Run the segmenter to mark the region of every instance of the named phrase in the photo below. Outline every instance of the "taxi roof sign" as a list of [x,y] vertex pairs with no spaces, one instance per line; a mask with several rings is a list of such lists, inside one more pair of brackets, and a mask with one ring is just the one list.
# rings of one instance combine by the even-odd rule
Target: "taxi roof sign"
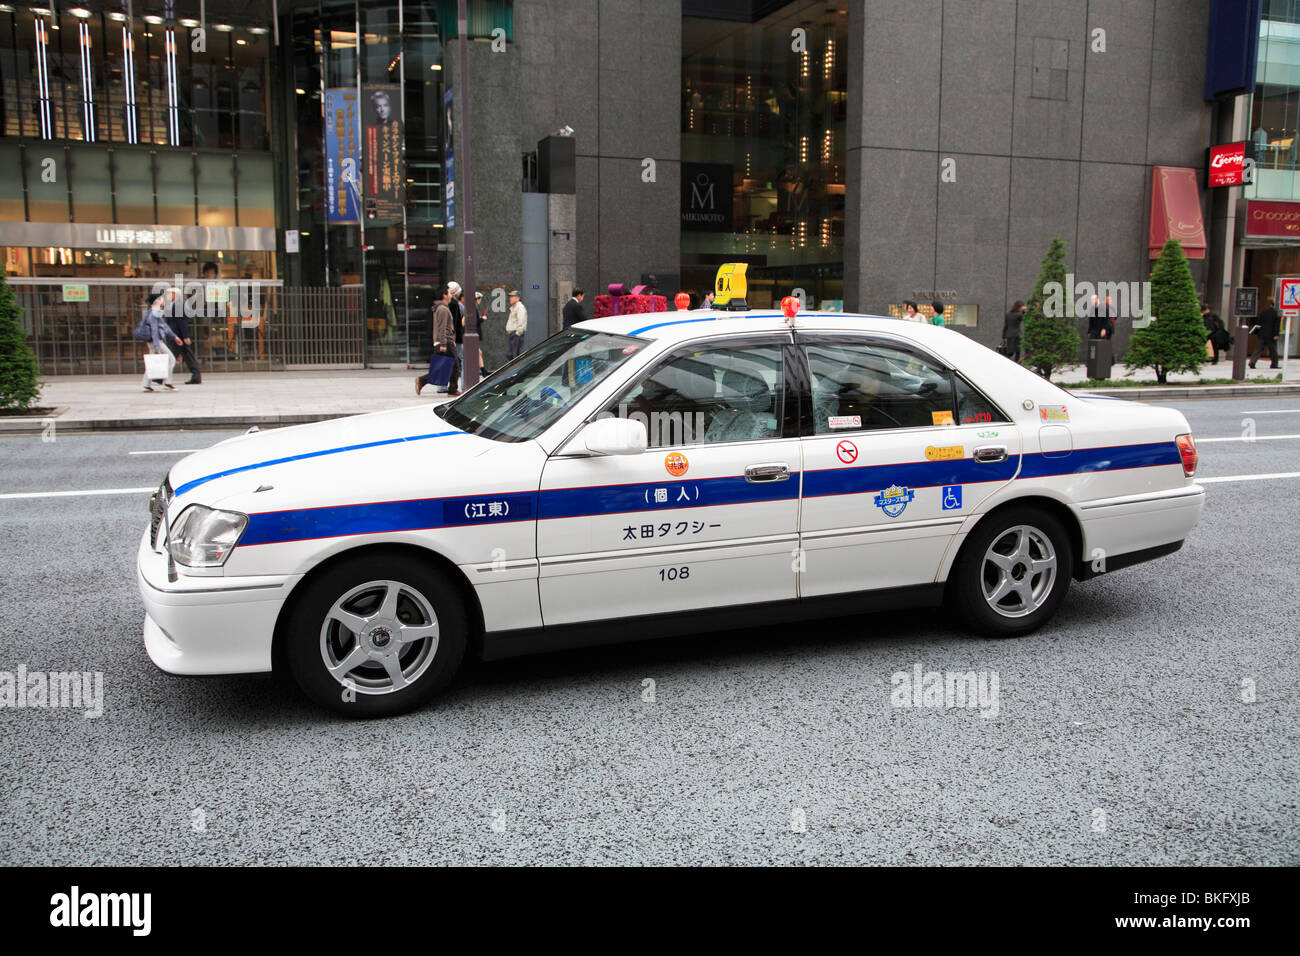
[[746,310],[747,281],[746,276],[748,263],[742,262],[726,263],[720,266],[715,278],[715,289],[714,306],[731,310]]

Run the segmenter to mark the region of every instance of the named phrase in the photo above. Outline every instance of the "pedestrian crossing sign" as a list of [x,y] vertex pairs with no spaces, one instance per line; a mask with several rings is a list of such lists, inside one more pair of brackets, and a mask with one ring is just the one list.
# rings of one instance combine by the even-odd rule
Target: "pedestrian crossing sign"
[[1280,280],[1280,307],[1283,312],[1300,313],[1300,278],[1285,278]]

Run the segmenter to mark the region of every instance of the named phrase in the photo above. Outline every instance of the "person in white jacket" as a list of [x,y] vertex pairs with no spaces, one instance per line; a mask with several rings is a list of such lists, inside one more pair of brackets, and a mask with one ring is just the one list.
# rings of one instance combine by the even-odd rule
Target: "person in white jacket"
[[522,302],[518,290],[511,290],[509,294],[510,308],[505,328],[508,338],[506,360],[510,361],[518,357],[522,350],[528,320],[526,308]]

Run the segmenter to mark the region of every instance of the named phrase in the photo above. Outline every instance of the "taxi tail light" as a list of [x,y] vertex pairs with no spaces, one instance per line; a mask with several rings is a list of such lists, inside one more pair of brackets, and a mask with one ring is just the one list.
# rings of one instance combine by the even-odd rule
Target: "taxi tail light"
[[1194,477],[1198,463],[1198,455],[1193,436],[1189,433],[1177,436],[1176,442],[1182,461],[1185,477]]

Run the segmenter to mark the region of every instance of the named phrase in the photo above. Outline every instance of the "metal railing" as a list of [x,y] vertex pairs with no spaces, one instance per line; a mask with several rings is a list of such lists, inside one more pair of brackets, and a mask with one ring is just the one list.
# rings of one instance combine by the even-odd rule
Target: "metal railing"
[[179,305],[187,314],[194,351],[203,371],[255,371],[319,367],[363,367],[365,339],[361,287],[323,288],[285,288],[279,280],[201,280],[36,278],[12,277],[7,280],[17,297],[25,327],[42,375],[105,374],[138,374],[146,346],[132,338],[146,300],[164,288],[175,286],[181,292]]

